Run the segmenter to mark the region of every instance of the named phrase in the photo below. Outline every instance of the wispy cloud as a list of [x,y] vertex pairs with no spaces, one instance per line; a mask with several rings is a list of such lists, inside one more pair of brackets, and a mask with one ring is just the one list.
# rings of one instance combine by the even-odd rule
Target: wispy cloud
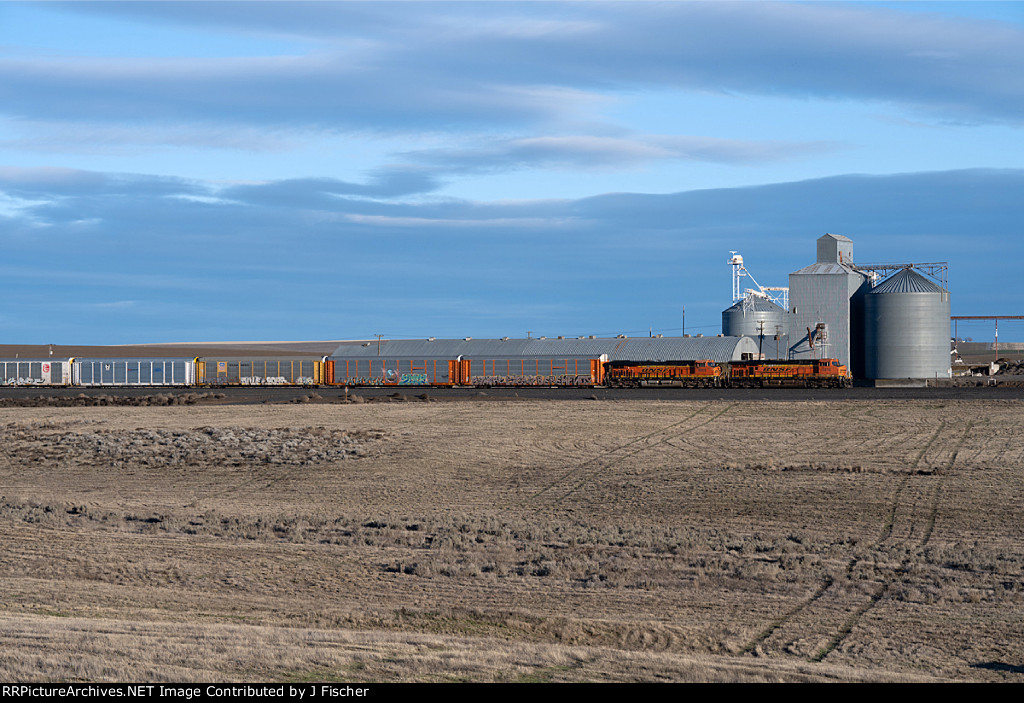
[[393,8],[366,8],[360,3],[312,3],[296,13],[294,3],[252,3],[242,12],[207,2],[147,9],[141,2],[86,8],[154,21],[174,21],[209,31],[210,21],[223,32],[287,32],[307,38],[313,49],[297,55],[238,57],[111,59],[69,57],[0,59],[0,100],[6,115],[26,120],[223,122],[323,129],[412,129],[459,130],[471,125],[528,125],[567,116],[612,94],[652,87],[801,98],[871,100],[953,120],[1022,122],[1024,114],[1024,30],[1019,26],[836,3],[669,3],[657,4],[551,3],[455,3],[439,13],[436,5],[412,3],[397,14]]
[[221,125],[210,123],[164,123],[154,122],[138,124],[78,121],[74,129],[70,131],[66,122],[54,121],[13,120],[8,123],[10,131],[17,135],[0,140],[0,149],[52,154],[103,154],[126,155],[139,153],[140,148],[148,150],[163,149],[194,148],[259,152],[280,152],[296,147],[303,136],[292,132],[238,125]]
[[448,229],[512,228],[559,228],[580,223],[577,218],[560,218],[556,219],[525,217],[518,218],[466,219],[386,216],[382,215],[366,215],[350,214],[343,216],[347,221],[360,224],[395,226],[405,228],[444,228]]
[[520,168],[616,169],[633,167],[656,161],[671,160],[745,164],[785,160],[837,150],[842,146],[829,142],[806,142],[752,141],[693,136],[645,135],[618,137],[580,135],[532,137],[492,141],[474,148],[422,150],[400,154],[406,159],[457,172],[489,172],[514,170]]

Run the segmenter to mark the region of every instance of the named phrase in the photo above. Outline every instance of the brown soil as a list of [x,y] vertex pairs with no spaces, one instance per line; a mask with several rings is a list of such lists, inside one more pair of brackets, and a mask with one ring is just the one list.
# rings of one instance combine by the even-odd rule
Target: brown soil
[[1014,401],[685,402],[499,401],[488,403],[387,403],[332,405],[0,408],[0,540],[0,678],[7,680],[91,680],[600,681],[1024,680],[1024,546],[1019,499],[1024,489],[1024,405]]

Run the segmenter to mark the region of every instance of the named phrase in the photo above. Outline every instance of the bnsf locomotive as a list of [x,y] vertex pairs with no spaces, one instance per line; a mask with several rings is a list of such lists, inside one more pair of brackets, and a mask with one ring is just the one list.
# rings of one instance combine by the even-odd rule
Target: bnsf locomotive
[[650,362],[614,361],[605,363],[605,384],[610,387],[626,388],[635,387],[683,387],[690,388],[713,387],[846,387],[852,384],[846,366],[835,359],[815,359],[811,360],[782,360],[736,361],[719,364],[709,360]]

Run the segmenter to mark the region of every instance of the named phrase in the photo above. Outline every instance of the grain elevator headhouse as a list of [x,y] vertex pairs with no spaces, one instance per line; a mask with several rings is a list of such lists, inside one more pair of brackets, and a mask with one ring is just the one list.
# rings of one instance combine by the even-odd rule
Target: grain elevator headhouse
[[835,358],[848,366],[855,377],[863,377],[864,365],[862,344],[864,295],[872,288],[868,274],[857,270],[853,264],[853,243],[848,237],[832,234],[825,234],[817,240],[817,262],[789,274],[790,354],[794,359]]

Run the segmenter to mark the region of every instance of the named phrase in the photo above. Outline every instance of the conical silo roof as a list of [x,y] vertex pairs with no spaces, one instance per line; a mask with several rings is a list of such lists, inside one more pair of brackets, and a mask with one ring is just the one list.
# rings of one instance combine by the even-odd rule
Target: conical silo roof
[[910,268],[904,268],[870,290],[870,294],[903,293],[940,293],[945,292],[943,288]]

